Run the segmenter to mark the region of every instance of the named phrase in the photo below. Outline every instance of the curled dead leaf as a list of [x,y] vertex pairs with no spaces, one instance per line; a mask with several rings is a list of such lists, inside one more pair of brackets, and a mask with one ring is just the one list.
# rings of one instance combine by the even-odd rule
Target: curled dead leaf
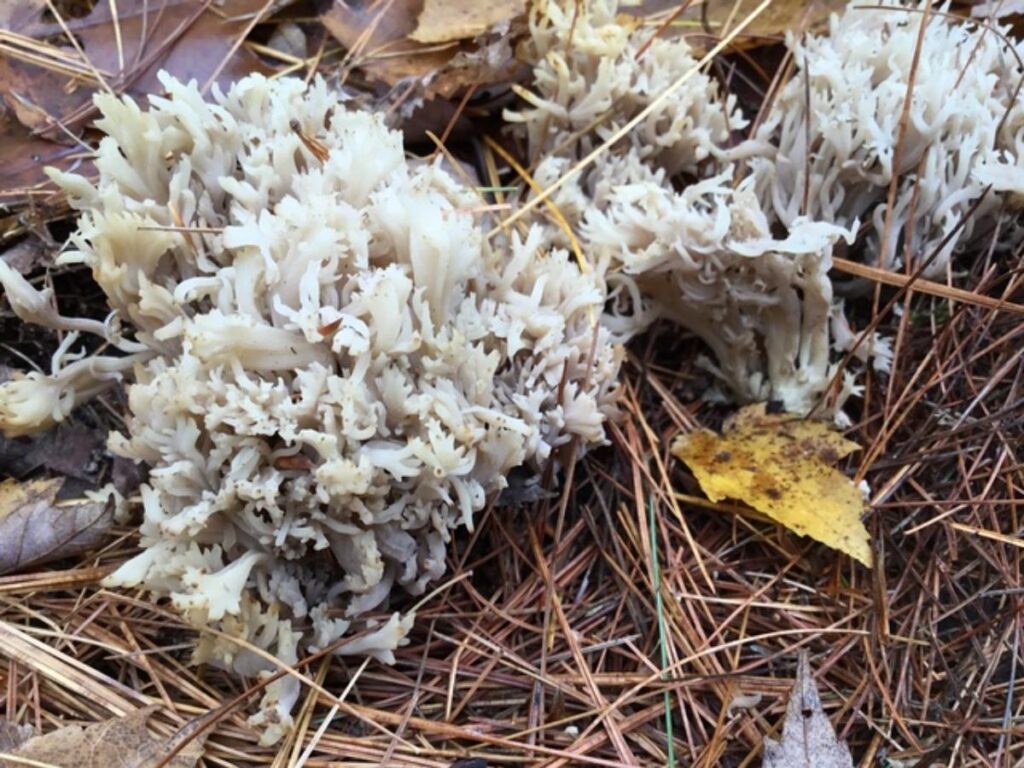
[[56,497],[64,483],[63,478],[33,480],[22,484],[11,479],[0,484],[0,574],[74,555],[93,548],[102,542],[112,522],[112,513],[107,503],[81,500],[57,503]]
[[831,466],[859,448],[824,422],[802,419],[790,414],[768,414],[763,403],[742,408],[733,418],[722,435],[704,429],[679,437],[672,447],[673,454],[689,466],[710,500],[732,499],[741,501],[798,534],[807,536],[848,554],[868,567],[873,564],[869,536],[861,520],[865,505],[862,493],[853,482]]

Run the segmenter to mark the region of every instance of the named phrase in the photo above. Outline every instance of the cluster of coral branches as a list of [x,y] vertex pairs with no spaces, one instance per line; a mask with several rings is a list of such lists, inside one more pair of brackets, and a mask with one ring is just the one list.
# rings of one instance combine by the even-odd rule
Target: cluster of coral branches
[[[502,491],[515,467],[538,473],[605,440],[605,420],[614,417],[622,345],[662,317],[677,323],[704,341],[717,392],[742,401],[775,399],[791,411],[841,418],[843,402],[859,392],[854,373],[836,361],[850,351],[884,371],[889,355],[885,339],[852,331],[830,277],[833,249],[840,246],[885,269],[904,263],[941,277],[1022,198],[1024,115],[1015,98],[1021,67],[1016,48],[999,32],[933,18],[925,31],[914,93],[908,94],[921,17],[902,8],[849,11],[833,19],[829,34],[791,44],[795,70],[752,135],[734,97],[701,70],[690,46],[619,17],[611,0],[543,5],[532,12],[527,50],[535,81],[522,109],[506,114],[510,132],[526,146],[534,178],[552,196],[513,225],[497,227],[485,192],[436,161],[406,158],[401,135],[374,115],[350,109],[323,83],[251,76],[206,101],[196,87],[166,78],[146,110],[128,99],[100,96],[98,180],[53,173],[80,215],[63,262],[88,264],[112,311],[106,322],[62,316],[49,295],[0,262],[7,298],[21,319],[67,332],[48,374],[30,373],[0,386],[0,424],[8,435],[44,430],[67,417],[76,405],[121,382],[128,383],[127,434],[111,434],[110,449],[150,468],[142,493],[141,553],[109,578],[109,585],[140,586],[169,599],[194,627],[219,630],[204,637],[196,656],[249,676],[270,668],[256,648],[291,664],[311,648],[390,659],[408,631],[413,616],[386,612],[396,587],[418,596],[444,573],[448,539]],[[258,722],[271,742],[287,729],[299,684],[287,676],[269,687]],[[88,357],[75,350],[82,333],[101,337],[110,352]]]

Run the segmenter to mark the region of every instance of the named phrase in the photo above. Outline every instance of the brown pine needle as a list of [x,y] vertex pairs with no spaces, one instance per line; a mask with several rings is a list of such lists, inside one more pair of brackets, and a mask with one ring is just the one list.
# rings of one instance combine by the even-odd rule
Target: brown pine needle
[[974,292],[946,285],[921,278],[914,279],[910,276],[840,258],[832,257],[833,267],[845,273],[864,278],[883,284],[898,287],[910,286],[913,291],[989,309],[996,311],[1008,312],[1013,314],[1024,315],[1024,305],[1007,302]]

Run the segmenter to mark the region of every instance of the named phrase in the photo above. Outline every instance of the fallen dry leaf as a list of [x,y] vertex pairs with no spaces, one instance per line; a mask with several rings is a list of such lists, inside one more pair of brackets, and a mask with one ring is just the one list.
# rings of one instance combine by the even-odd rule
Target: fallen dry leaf
[[[35,130],[46,130],[46,137],[65,143],[69,138],[52,122],[54,117],[75,128],[99,83],[87,81],[94,67],[114,90],[136,95],[162,91],[155,74],[162,68],[184,81],[194,78],[202,84],[227,60],[217,79],[223,86],[253,71],[269,71],[252,52],[243,46],[235,49],[237,39],[247,26],[253,13],[265,7],[265,0],[230,0],[210,10],[193,0],[120,0],[115,4],[99,1],[85,17],[64,19],[67,27],[79,42],[89,62],[82,62],[58,23],[44,21],[41,13],[23,10],[10,16],[0,31],[0,40],[5,43],[0,56],[0,95],[22,123]],[[77,62],[89,76],[75,79],[24,60],[15,51],[26,50],[25,38],[46,42],[42,56],[55,60],[61,55]]]
[[[821,28],[832,13],[842,11],[848,4],[847,0],[815,0],[809,3],[804,0],[774,0],[771,4],[755,18],[734,43],[734,47],[751,48],[783,40],[787,32],[807,31],[812,32]],[[760,5],[761,0],[714,0],[694,8],[703,8],[705,13],[704,21],[714,35],[723,36],[734,28]]]
[[494,0],[490,2],[482,3],[477,0],[424,0],[424,7],[419,16],[416,28],[409,36],[412,40],[426,44],[456,41],[471,39],[486,32],[499,23],[525,14],[526,0]]
[[0,719],[0,753],[13,751],[32,736],[32,730],[31,726],[20,726],[12,722],[5,719]]
[[852,557],[870,567],[872,558],[868,534],[861,520],[865,505],[861,492],[848,478],[830,466],[859,448],[823,422],[807,420],[788,414],[768,414],[763,403],[742,408],[727,425],[723,436],[705,429],[682,436],[673,444],[672,452],[689,466],[710,500],[732,499],[741,501],[798,534],[809,536]]
[[77,146],[69,146],[31,135],[29,130],[20,122],[0,103],[0,206],[23,196],[27,190],[49,182],[42,168],[49,165],[68,170],[80,166],[83,149]]
[[483,86],[506,82],[517,77],[518,64],[508,35],[498,39],[476,39],[473,43],[456,41],[428,45],[411,39],[423,0],[357,0],[350,2],[336,1],[320,18],[331,35],[350,51],[353,66],[362,70],[369,79],[392,87],[402,82],[421,80],[427,97],[450,98],[461,90],[472,85]]
[[23,275],[27,275],[36,270],[52,264],[52,257],[40,238],[29,236],[0,251],[0,259]]
[[100,465],[95,459],[104,446],[105,434],[101,429],[91,429],[83,425],[66,421],[54,428],[38,434],[13,437],[0,436],[0,465],[9,477],[17,479],[28,477],[39,470],[44,468],[57,475],[81,480],[90,485],[96,485]]
[[781,741],[765,738],[762,768],[853,768],[852,757],[846,744],[837,740],[834,729],[823,711],[819,695],[810,668],[806,652],[801,652],[798,664],[797,677],[787,707]]
[[[60,768],[154,768],[162,763],[168,768],[193,768],[202,756],[205,733],[190,739],[197,726],[196,720],[170,738],[151,737],[145,725],[159,707],[153,706],[135,711],[122,718],[115,718],[88,726],[70,725],[44,735],[31,738],[10,752],[11,761],[0,758],[0,768],[13,768],[26,765],[26,761],[51,765]],[[178,745],[187,741],[182,748],[171,760],[163,761]]]
[[15,30],[24,29],[40,18],[46,7],[46,0],[6,0],[0,7],[0,30]]
[[92,548],[101,542],[110,526],[112,514],[106,503],[81,500],[57,503],[55,499],[64,483],[63,478],[33,480],[22,484],[11,479],[0,484],[0,574],[77,554]]
[[416,17],[413,6],[418,5],[418,0],[380,0],[349,3],[337,0],[321,18],[328,31],[350,52],[354,60],[370,79],[381,81],[391,86],[407,78],[421,78],[444,67],[454,55],[457,46],[451,45],[439,50],[437,46],[427,46],[408,39],[408,35],[413,31]]
[[989,0],[971,8],[971,16],[977,18],[989,18],[1000,19],[1008,16],[1024,14],[1024,0]]

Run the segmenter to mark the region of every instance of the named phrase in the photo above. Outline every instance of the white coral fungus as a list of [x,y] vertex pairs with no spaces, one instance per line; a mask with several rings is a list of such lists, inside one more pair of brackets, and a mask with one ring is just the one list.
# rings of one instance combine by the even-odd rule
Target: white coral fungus
[[[292,663],[302,649],[322,647],[353,634],[337,652],[371,654],[388,661],[408,630],[410,617],[382,614],[395,587],[417,594],[445,571],[446,544],[454,527],[467,526],[515,466],[541,467],[558,447],[575,438],[585,447],[603,439],[602,419],[612,405],[619,353],[595,322],[603,304],[601,286],[560,251],[542,251],[538,231],[490,246],[483,237],[476,195],[435,164],[406,161],[400,136],[371,114],[346,111],[323,84],[250,76],[208,103],[194,86],[163,77],[167,97],[151,97],[147,112],[128,99],[96,97],[103,116],[96,186],[77,176],[53,173],[81,212],[72,250],[61,261],[87,263],[117,316],[136,330],[127,435],[112,434],[111,449],[151,467],[143,490],[142,553],[110,577],[109,585],[140,585],[171,600],[196,627],[215,627],[244,643],[207,635],[197,655],[250,675],[268,667],[249,645]],[[30,398],[24,378],[0,389],[2,427],[19,432],[60,419],[81,393],[61,395],[67,373],[58,371]],[[270,742],[284,731],[298,687],[287,678],[271,686],[260,717]],[[24,312],[46,314],[26,296]],[[25,411],[12,400],[33,401]]]
[[[792,411],[807,412],[824,403],[834,408],[849,393],[848,385],[828,399],[827,389],[835,371],[830,355],[829,318],[832,310],[831,249],[836,239],[852,237],[846,228],[793,217],[785,237],[774,239],[748,178],[734,186],[735,160],[764,148],[750,142],[728,150],[731,133],[748,125],[731,96],[722,96],[714,79],[696,70],[644,120],[553,195],[552,202],[579,234],[584,249],[605,276],[613,303],[606,323],[625,340],[659,317],[669,317],[698,335],[714,352],[712,367],[740,400],[779,399]],[[617,15],[615,0],[595,0],[584,5],[549,2],[531,16],[530,56],[535,62],[535,93],[526,95],[530,108],[508,116],[528,140],[531,157],[538,163],[535,177],[542,186],[552,186],[580,160],[644,110],[698,64],[684,39],[666,39]],[[559,242],[559,229],[551,227],[548,235]]]
[[[788,225],[803,215],[851,227],[858,219],[869,224],[867,259],[887,268],[900,264],[908,251],[915,266],[929,258],[926,276],[945,277],[950,271],[950,258],[957,250],[990,234],[1007,205],[1019,210],[1024,192],[1024,108],[1019,97],[1024,69],[1017,47],[1006,38],[1007,29],[951,19],[944,4],[925,16],[923,5],[888,2],[883,7],[850,5],[843,14],[831,17],[829,35],[790,40],[796,71],[776,99],[757,137],[777,144],[777,153],[753,161],[759,194],[772,217]],[[903,140],[899,140],[920,26],[926,21]],[[898,176],[891,215],[886,202],[893,176]]]

